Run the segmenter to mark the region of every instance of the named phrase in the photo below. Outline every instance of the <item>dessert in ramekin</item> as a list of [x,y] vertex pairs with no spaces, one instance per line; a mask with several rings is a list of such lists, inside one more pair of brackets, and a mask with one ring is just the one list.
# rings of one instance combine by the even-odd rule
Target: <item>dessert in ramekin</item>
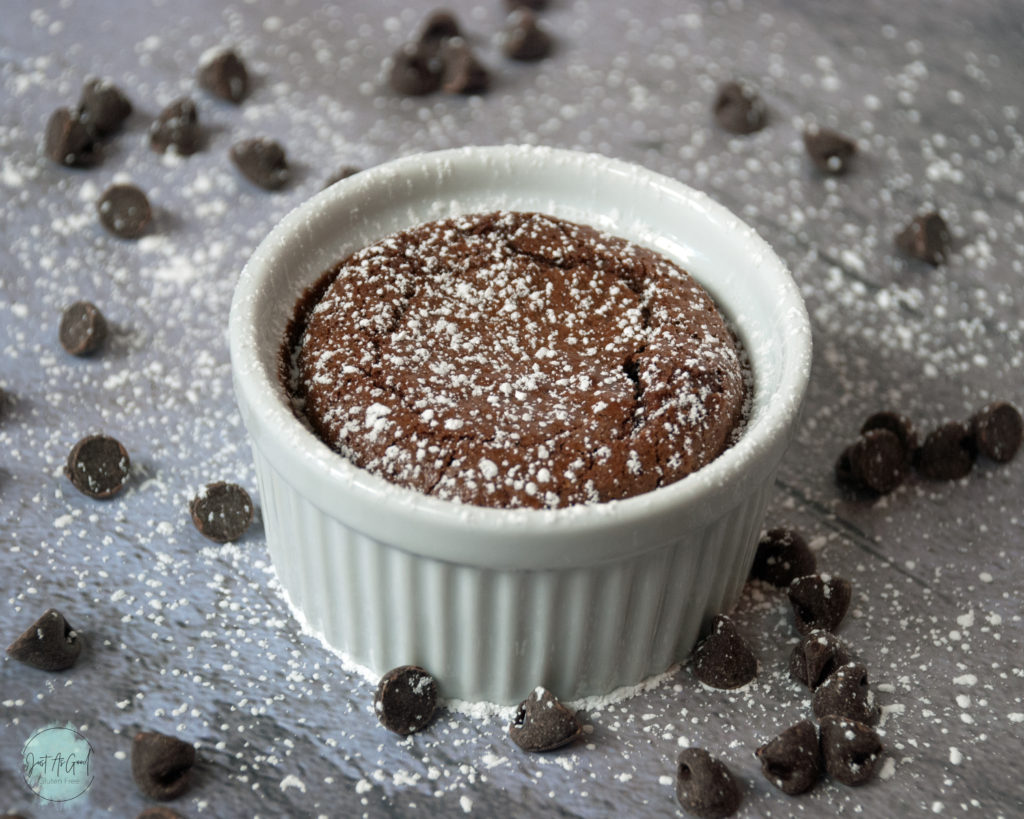
[[[540,684],[567,700],[635,684],[685,658],[706,620],[733,605],[748,573],[773,476],[795,428],[810,368],[810,329],[802,301],[782,262],[749,227],[698,191],[637,166],[591,154],[523,146],[458,148],[395,160],[339,182],[294,210],[262,241],[240,277],[232,306],[229,335],[236,397],[252,443],[269,549],[282,586],[302,618],[331,646],[378,673],[402,664],[422,665],[437,677],[447,698],[514,703]],[[435,219],[500,210],[538,212],[591,226],[652,249],[687,269],[711,295],[745,348],[752,371],[750,410],[741,436],[715,460],[677,482],[622,500],[552,509],[494,509],[442,500],[388,482],[345,461],[294,415],[279,375],[281,344],[300,296],[339,260],[389,234]]]

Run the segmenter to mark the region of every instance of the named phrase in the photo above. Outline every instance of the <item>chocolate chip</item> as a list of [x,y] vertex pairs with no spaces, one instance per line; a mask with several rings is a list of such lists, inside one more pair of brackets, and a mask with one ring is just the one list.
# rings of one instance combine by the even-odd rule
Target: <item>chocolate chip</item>
[[812,690],[817,689],[836,669],[849,663],[852,657],[844,642],[830,632],[822,629],[815,629],[808,632],[794,648],[790,656],[789,667],[791,676],[806,685]]
[[461,36],[461,28],[455,16],[450,10],[440,9],[431,13],[424,22],[417,40],[420,45],[438,49],[443,42],[448,39]]
[[65,468],[65,474],[75,488],[85,494],[97,499],[107,499],[118,493],[122,488],[130,470],[130,460],[127,451],[116,439],[102,434],[88,436],[77,442],[69,454]]
[[837,132],[827,128],[811,127],[804,132],[803,137],[805,148],[811,160],[817,169],[824,173],[836,175],[844,174],[848,169],[850,161],[856,151],[855,143],[851,140]]
[[249,495],[244,488],[235,484],[220,481],[208,484],[190,501],[189,509],[193,522],[200,533],[211,540],[222,543],[238,540],[244,533],[252,521],[254,514],[254,506]]
[[104,191],[97,203],[97,209],[101,224],[111,233],[120,238],[135,239],[143,235],[152,218],[152,209],[144,192],[134,185],[121,183],[110,186]]
[[509,727],[510,738],[522,749],[529,752],[545,752],[565,746],[575,740],[581,733],[582,727],[575,714],[559,702],[546,688],[538,686],[519,706]]
[[278,190],[288,182],[289,172],[284,149],[277,141],[266,138],[251,138],[238,141],[230,148],[230,157],[238,169],[249,181],[267,190]]
[[80,119],[77,113],[72,113],[69,109],[62,107],[53,112],[47,123],[44,141],[44,151],[47,157],[56,163],[70,167],[88,167],[97,163],[100,157],[100,152],[93,133]]
[[678,757],[676,790],[677,798],[684,810],[704,819],[716,819],[731,815],[738,810],[742,797],[739,785],[726,765],[701,748],[691,747],[683,750]]
[[860,430],[861,434],[877,429],[884,429],[894,434],[898,437],[909,462],[912,458],[918,446],[918,439],[916,431],[911,421],[901,414],[891,411],[880,411],[869,416],[863,423]]
[[164,806],[153,806],[145,809],[137,815],[136,819],[184,819],[182,815]]
[[755,678],[757,671],[757,660],[749,645],[739,632],[730,618],[724,615],[717,615],[713,618],[710,633],[694,648],[693,657],[695,675],[700,681],[709,686],[722,689],[732,689],[743,685]]
[[816,559],[802,536],[794,530],[786,528],[775,528],[770,530],[760,539],[750,574],[752,578],[764,581],[781,588],[786,588],[797,577],[812,574],[816,571]]
[[719,86],[712,108],[713,117],[720,128],[734,134],[745,135],[761,130],[767,123],[767,112],[764,102],[754,89],[745,83],[730,81]]
[[552,37],[538,22],[532,11],[528,8],[521,6],[510,14],[504,33],[502,49],[506,57],[519,61],[537,61],[549,55],[553,47]]
[[993,460],[1002,463],[1010,461],[1020,448],[1024,434],[1024,420],[1018,410],[1008,402],[998,401],[989,404],[973,416],[970,423],[971,430],[977,450]]
[[117,132],[131,113],[133,109],[131,102],[123,92],[108,79],[90,78],[83,86],[78,106],[78,117],[81,123],[95,135],[99,137],[105,137]]
[[438,691],[436,680],[424,669],[413,664],[395,668],[385,674],[379,682],[374,701],[374,708],[379,720],[384,727],[393,732],[405,736],[425,728],[432,719],[437,707]]
[[190,98],[180,98],[171,103],[161,111],[150,129],[150,145],[154,150],[163,153],[170,149],[181,155],[190,155],[200,150],[202,137],[195,104]]
[[87,301],[80,301],[72,304],[63,311],[59,328],[59,340],[63,348],[69,353],[76,356],[87,356],[96,352],[103,344],[108,334],[108,325],[100,310],[93,304]]
[[191,771],[195,763],[196,753],[194,746],[177,738],[157,732],[138,732],[133,739],[131,750],[131,769],[133,778],[139,790],[147,797],[162,801],[174,799],[184,793],[190,785]]
[[817,730],[810,720],[802,720],[784,731],[772,740],[758,748],[755,753],[761,764],[763,774],[768,781],[787,794],[792,795],[803,793],[811,789],[822,776],[823,763]]
[[788,595],[793,607],[796,627],[801,634],[806,634],[815,629],[834,631],[845,615],[850,603],[852,591],[849,581],[839,577],[824,575],[810,575],[795,579],[788,589]]
[[460,38],[453,38],[446,43],[442,51],[443,69],[441,87],[446,93],[461,94],[482,94],[488,89],[490,82],[489,72],[478,60],[468,45]]
[[812,708],[816,717],[841,716],[867,724],[872,724],[878,719],[879,711],[875,703],[874,695],[869,687],[866,667],[858,663],[849,663],[835,670],[816,690],[812,699]]
[[923,477],[935,480],[955,480],[963,478],[969,474],[973,466],[976,454],[976,448],[970,430],[961,422],[951,421],[945,423],[929,433],[918,451],[916,465],[918,471]]
[[51,608],[40,617],[16,640],[7,648],[7,652],[12,658],[35,668],[47,671],[59,671],[71,668],[79,657],[82,647],[82,640],[60,612]]
[[324,188],[329,187],[337,182],[359,173],[361,169],[354,166],[345,165],[340,167],[337,171],[328,178],[324,185]]
[[895,238],[896,247],[903,254],[938,266],[947,260],[951,242],[951,235],[945,220],[936,212],[930,212],[914,218]]
[[826,770],[830,776],[846,785],[857,785],[862,784],[871,778],[882,756],[883,750],[881,741],[876,731],[869,726],[848,718],[828,716],[821,720],[821,744]]
[[540,11],[546,8],[548,4],[548,0],[506,0],[506,6],[510,11],[514,11],[519,8],[527,8],[533,11]]
[[201,64],[198,70],[197,79],[200,86],[218,98],[237,104],[243,100],[248,93],[249,85],[248,73],[245,65],[236,52],[230,49],[224,49],[209,55]]
[[440,88],[442,67],[441,63],[433,51],[415,43],[410,43],[405,45],[395,53],[391,59],[391,65],[388,75],[388,84],[396,93],[406,96],[419,96],[431,93]]
[[904,482],[910,464],[905,447],[897,435],[886,429],[871,429],[861,435],[859,439],[847,450],[846,454],[852,479],[861,486],[879,494],[888,494]]

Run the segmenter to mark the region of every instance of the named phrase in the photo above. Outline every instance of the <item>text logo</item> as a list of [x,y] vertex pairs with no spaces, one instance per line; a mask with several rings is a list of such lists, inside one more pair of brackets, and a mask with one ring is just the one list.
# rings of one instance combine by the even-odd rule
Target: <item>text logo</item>
[[69,725],[65,726],[55,724],[38,730],[32,734],[23,747],[22,756],[25,781],[34,793],[44,800],[57,803],[69,802],[85,793],[94,781],[93,760],[93,749],[87,740]]

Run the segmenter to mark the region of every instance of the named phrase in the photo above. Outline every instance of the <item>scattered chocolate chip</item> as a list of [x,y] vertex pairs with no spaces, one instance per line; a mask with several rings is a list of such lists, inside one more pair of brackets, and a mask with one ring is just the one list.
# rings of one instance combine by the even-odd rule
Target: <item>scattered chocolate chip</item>
[[437,707],[438,689],[435,679],[423,668],[411,665],[397,667],[388,672],[381,678],[375,695],[374,708],[379,720],[384,727],[393,732],[405,736],[425,728],[432,719]]
[[822,776],[823,763],[817,730],[810,720],[802,720],[784,731],[772,740],[758,748],[755,753],[762,765],[762,772],[767,780],[786,794],[793,795],[803,793],[811,789]]
[[928,434],[917,453],[916,468],[923,477],[935,480],[955,480],[968,476],[973,466],[976,454],[976,449],[970,430],[961,422],[951,421],[942,425]]
[[802,536],[794,530],[786,528],[775,528],[770,530],[760,539],[750,574],[752,578],[764,581],[781,588],[786,588],[797,577],[812,574],[816,571],[816,560],[813,553]]
[[693,657],[695,674],[700,681],[709,686],[722,689],[732,689],[743,685],[755,678],[757,671],[757,660],[749,645],[739,632],[730,618],[724,615],[716,615],[712,621],[710,633],[694,648]]
[[947,260],[951,242],[951,234],[945,221],[936,211],[915,217],[895,238],[895,243],[898,250],[905,255],[927,262],[933,265],[939,265]]
[[521,6],[510,14],[504,33],[502,49],[506,57],[519,61],[537,61],[549,55],[553,47],[553,40],[544,27],[539,24],[531,9]]
[[143,191],[134,185],[119,183],[111,186],[104,191],[97,203],[97,210],[101,224],[111,233],[120,238],[135,239],[143,235],[152,218],[152,211],[148,199]]
[[130,460],[127,451],[116,439],[102,434],[88,436],[77,442],[69,454],[65,468],[65,474],[76,488],[83,493],[97,499],[107,499],[120,492],[130,472]]
[[277,141],[266,138],[252,138],[238,141],[230,148],[230,157],[238,169],[249,181],[267,190],[277,190],[285,185],[289,178],[289,170],[284,149]]
[[61,345],[68,353],[77,356],[87,356],[96,352],[103,345],[108,333],[108,325],[100,310],[93,304],[87,301],[80,301],[72,304],[63,311],[58,334]]
[[903,483],[910,465],[905,448],[897,435],[886,429],[876,428],[863,433],[857,441],[847,449],[846,454],[852,479],[862,487],[881,494],[887,494]]
[[182,815],[164,806],[153,806],[145,809],[137,815],[136,819],[184,819]]
[[852,590],[849,581],[839,577],[815,574],[795,579],[790,585],[788,595],[793,607],[796,627],[801,634],[806,634],[814,629],[823,629],[832,632],[840,624],[849,606]]
[[447,93],[458,94],[480,94],[486,92],[490,83],[489,72],[478,60],[471,49],[461,37],[450,39],[444,46],[442,52],[443,73],[442,74],[441,89]]
[[836,175],[844,174],[848,169],[850,161],[856,151],[856,147],[853,141],[833,130],[826,128],[813,127],[807,129],[803,135],[803,141],[807,152],[811,160],[817,169],[824,173]]
[[233,103],[240,103],[248,93],[249,83],[248,73],[244,63],[233,49],[223,49],[208,55],[200,64],[197,75],[199,85],[214,96]]
[[849,663],[835,670],[816,690],[812,699],[812,708],[816,717],[841,716],[867,724],[872,724],[878,719],[879,711],[875,703],[874,695],[869,687],[866,667],[858,663]]
[[157,732],[138,732],[133,739],[131,750],[131,769],[133,778],[140,791],[147,797],[162,801],[174,799],[184,793],[190,785],[191,771],[195,763],[196,753],[194,746],[180,739]]
[[72,667],[77,660],[82,648],[82,640],[60,612],[51,608],[40,617],[16,640],[7,648],[7,652],[12,658],[35,668],[47,671],[61,671]]
[[215,542],[224,543],[238,540],[244,533],[252,521],[254,514],[254,506],[249,495],[244,488],[235,484],[220,481],[208,484],[190,501],[189,509],[193,522],[200,533]]
[[533,11],[540,11],[546,8],[548,4],[548,0],[506,0],[506,6],[510,11],[514,11],[519,8],[527,8]]
[[70,167],[88,167],[97,163],[100,156],[99,149],[92,131],[82,122],[76,113],[72,113],[69,109],[62,107],[53,112],[47,123],[44,141],[44,151],[47,157],[56,163]]
[[354,166],[345,165],[340,167],[337,171],[328,178],[324,185],[324,188],[329,187],[337,182],[359,173],[361,169]]
[[78,106],[78,120],[97,137],[106,137],[117,132],[131,113],[133,109],[131,102],[123,92],[108,79],[90,78],[84,83]]
[[827,773],[833,778],[846,785],[857,785],[862,784],[871,778],[882,756],[883,748],[877,732],[869,726],[848,718],[828,716],[821,720],[821,746]]
[[161,111],[150,129],[150,145],[154,150],[163,153],[170,149],[183,156],[193,154],[200,149],[202,137],[195,104],[190,98],[180,98],[171,103]]
[[789,669],[792,677],[806,685],[812,690],[817,689],[836,669],[849,663],[852,658],[844,642],[830,632],[822,629],[815,629],[808,632],[794,648],[789,660]]
[[714,119],[720,128],[734,134],[745,135],[761,130],[767,123],[767,112],[764,102],[754,89],[745,83],[730,81],[719,86],[712,108]]
[[563,705],[544,687],[539,686],[519,705],[509,728],[510,738],[522,749],[529,752],[547,752],[564,746],[575,740],[581,733],[582,727],[575,714]]
[[863,423],[860,430],[861,434],[877,429],[883,429],[893,433],[898,437],[906,455],[908,461],[910,461],[918,446],[918,440],[917,433],[911,421],[901,414],[890,411],[880,411],[869,416]]
[[398,50],[391,59],[391,65],[388,75],[388,84],[396,93],[406,96],[422,96],[440,89],[442,67],[440,61],[432,51],[414,43],[408,43]]
[[717,819],[731,815],[738,810],[742,797],[739,785],[726,765],[701,748],[691,747],[683,750],[678,757],[676,790],[678,801],[686,811],[704,819]]
[[971,418],[970,426],[977,450],[993,460],[1002,463],[1010,461],[1020,448],[1024,434],[1024,420],[1018,410],[1012,404],[1000,401],[991,403],[983,408]]

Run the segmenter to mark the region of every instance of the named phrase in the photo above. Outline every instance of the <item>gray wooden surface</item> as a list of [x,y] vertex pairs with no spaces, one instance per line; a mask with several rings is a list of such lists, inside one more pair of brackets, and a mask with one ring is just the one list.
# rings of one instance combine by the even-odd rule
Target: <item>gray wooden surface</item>
[[[557,53],[534,66],[508,63],[494,44],[505,10],[500,0],[450,2],[494,76],[494,91],[480,98],[398,99],[381,82],[380,63],[417,27],[430,5],[392,0],[326,6],[318,2],[72,2],[4,4],[0,18],[0,386],[10,395],[0,415],[0,640],[7,644],[49,606],[59,607],[88,641],[77,668],[55,675],[0,661],[0,808],[38,818],[56,811],[34,801],[21,776],[21,747],[31,732],[53,721],[77,726],[95,748],[96,781],[72,815],[133,816],[147,803],[130,781],[127,750],[136,730],[161,730],[196,742],[200,759],[193,789],[173,805],[185,816],[675,816],[674,759],[681,745],[700,744],[725,759],[744,782],[743,816],[1020,816],[1024,808],[1019,759],[1024,728],[1023,455],[1003,468],[985,462],[959,483],[912,482],[876,503],[844,499],[832,481],[832,462],[868,413],[886,406],[902,410],[925,428],[1001,397],[1023,406],[1021,284],[1024,279],[1024,6],[1019,1],[869,2],[635,0],[626,4],[555,0],[541,18],[557,36]],[[799,438],[785,459],[767,523],[796,525],[812,541],[822,567],[852,580],[855,604],[841,633],[867,665],[881,705],[887,760],[878,779],[855,790],[827,780],[806,796],[786,797],[760,775],[753,749],[810,710],[807,697],[785,674],[795,635],[781,594],[749,586],[736,613],[741,628],[756,644],[762,671],[750,688],[732,693],[701,688],[686,669],[653,691],[589,714],[586,741],[547,756],[525,756],[507,740],[502,722],[444,712],[430,731],[402,742],[378,727],[369,708],[373,689],[298,627],[275,589],[260,525],[231,547],[204,542],[187,517],[187,500],[208,480],[235,480],[255,491],[248,449],[231,394],[225,327],[232,287],[244,260],[269,227],[343,164],[368,165],[424,149],[499,142],[533,142],[598,151],[636,162],[705,190],[753,224],[789,263],[807,301],[817,346]],[[50,110],[75,103],[84,77],[110,76],[128,92],[137,109],[95,170],[66,170],[42,158],[39,139]],[[94,501],[76,492],[60,474],[65,455],[79,436],[102,429],[122,439],[134,460],[130,488],[111,502]],[[153,231],[137,243],[104,234],[93,212],[97,194],[122,175],[144,188],[158,211]],[[194,92],[208,139],[203,152],[174,162],[149,151],[145,129],[164,103]],[[283,192],[266,194],[240,179],[226,157],[234,139],[276,136],[290,152],[296,178]],[[717,82],[737,76],[756,83],[771,108],[768,129],[733,139],[712,126],[708,108]],[[900,224],[927,206],[941,208],[956,235],[953,258],[938,270],[895,257],[891,237]],[[252,94],[239,108],[195,91],[194,68],[206,48],[235,45],[257,78]],[[96,301],[115,328],[106,350],[91,360],[72,359],[56,343],[60,310],[78,297]],[[849,175],[834,181],[814,173],[802,152],[800,129],[812,119],[857,137],[861,150]]]

